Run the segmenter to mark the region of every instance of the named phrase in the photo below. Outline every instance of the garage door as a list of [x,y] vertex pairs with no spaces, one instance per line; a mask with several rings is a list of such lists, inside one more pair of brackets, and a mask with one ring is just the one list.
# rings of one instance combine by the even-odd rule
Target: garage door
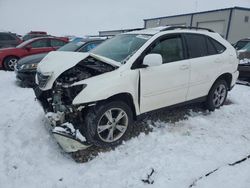
[[202,22],[198,22],[197,26],[200,27],[208,28],[213,30],[218,33],[224,37],[225,29],[225,22],[224,20],[220,20],[218,21],[214,21]]

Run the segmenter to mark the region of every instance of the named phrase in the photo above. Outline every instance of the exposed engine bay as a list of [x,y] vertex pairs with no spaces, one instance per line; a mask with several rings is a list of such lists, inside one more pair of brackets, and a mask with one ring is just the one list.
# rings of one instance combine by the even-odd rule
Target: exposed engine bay
[[60,125],[65,122],[69,122],[73,124],[76,129],[79,125],[81,119],[82,121],[82,109],[86,107],[79,105],[74,107],[72,104],[73,99],[87,86],[85,85],[72,85],[75,83],[82,80],[95,76],[108,72],[115,70],[117,67],[110,65],[90,56],[79,62],[76,66],[75,66],[67,70],[60,75],[55,81],[51,90],[42,91],[39,87],[34,88],[35,93],[37,98],[41,104],[45,112],[45,113],[52,112],[56,114],[57,118],[52,118],[57,120],[57,122],[53,122],[54,126]]

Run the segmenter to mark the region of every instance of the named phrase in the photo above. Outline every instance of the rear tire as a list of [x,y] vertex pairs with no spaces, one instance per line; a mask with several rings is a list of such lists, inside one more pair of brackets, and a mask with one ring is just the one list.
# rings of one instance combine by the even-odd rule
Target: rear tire
[[10,56],[6,58],[5,58],[3,63],[5,70],[12,71],[14,71],[15,64],[17,63],[18,59],[18,58],[14,56]]
[[82,133],[86,138],[89,143],[101,147],[113,147],[121,144],[123,140],[129,138],[132,131],[132,124],[133,120],[132,119],[133,115],[131,110],[129,106],[125,103],[121,101],[114,101],[107,103],[102,103],[93,107],[89,109],[84,119],[85,119],[84,125],[80,129]]
[[217,81],[216,81],[210,90],[207,99],[206,104],[206,108],[211,111],[215,111],[213,110],[220,108],[224,103],[227,97],[228,89],[228,85],[226,81],[222,79]]

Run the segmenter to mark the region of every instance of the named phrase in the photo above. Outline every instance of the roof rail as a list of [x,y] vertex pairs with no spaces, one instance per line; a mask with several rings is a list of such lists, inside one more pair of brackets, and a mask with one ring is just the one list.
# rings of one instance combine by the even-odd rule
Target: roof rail
[[208,28],[197,27],[187,26],[168,26],[168,27],[161,30],[161,31],[165,31],[177,29],[189,29],[202,30],[206,30],[210,32],[214,32],[214,31]]

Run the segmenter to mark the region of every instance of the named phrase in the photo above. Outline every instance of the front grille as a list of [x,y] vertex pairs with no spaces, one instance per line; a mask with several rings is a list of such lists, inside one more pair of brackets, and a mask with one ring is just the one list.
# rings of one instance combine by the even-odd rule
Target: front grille
[[39,72],[37,72],[37,75],[38,85],[40,88],[44,88],[46,85],[50,77],[50,75],[45,75]]

